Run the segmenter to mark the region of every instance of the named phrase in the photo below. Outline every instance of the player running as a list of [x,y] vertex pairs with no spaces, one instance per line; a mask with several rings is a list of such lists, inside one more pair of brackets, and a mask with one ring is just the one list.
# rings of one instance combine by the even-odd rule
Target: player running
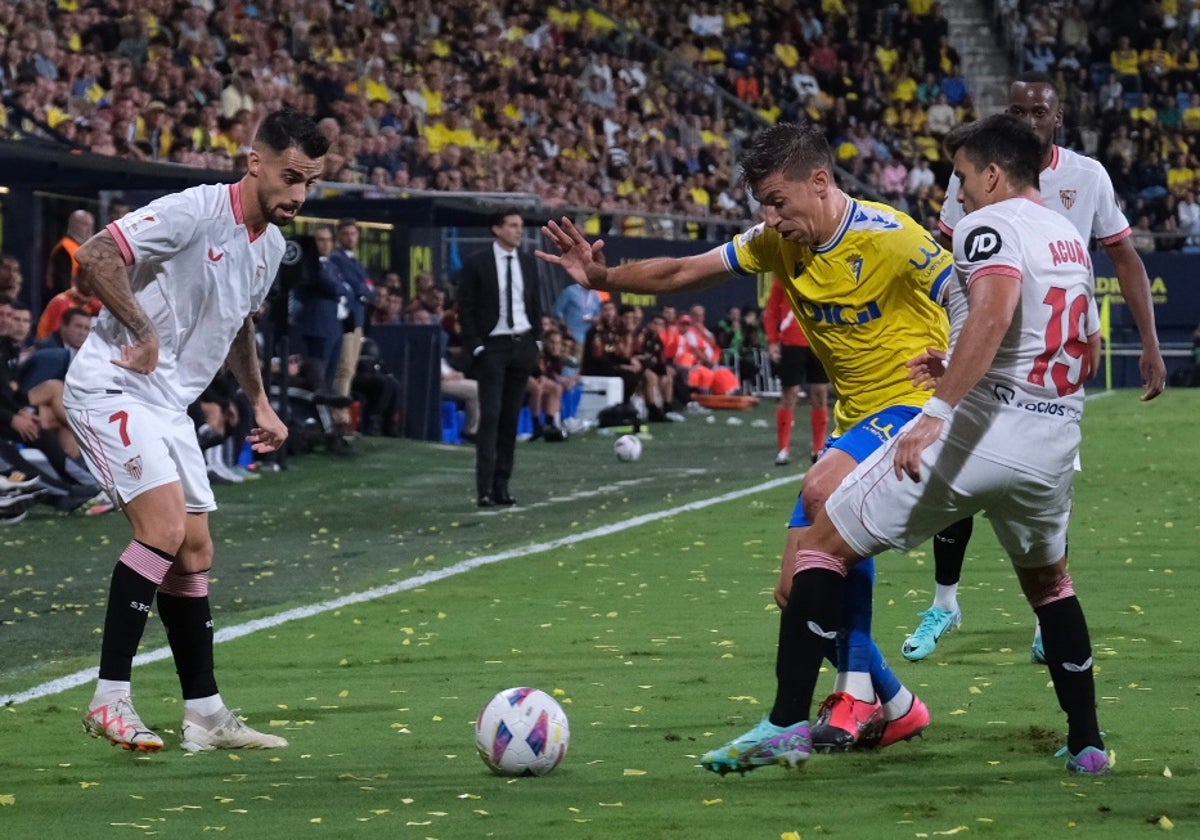
[[[1166,370],[1157,337],[1148,276],[1140,256],[1130,243],[1131,227],[1117,204],[1111,179],[1099,162],[1054,144],[1055,131],[1062,125],[1063,112],[1053,79],[1044,73],[1029,72],[1018,77],[1009,88],[1008,113],[1028,123],[1042,144],[1042,169],[1039,176],[1042,202],[1071,222],[1087,244],[1095,236],[1114,264],[1121,292],[1134,318],[1143,344],[1139,365],[1143,384],[1142,400],[1151,400],[1165,390]],[[935,595],[918,628],[902,643],[902,656],[915,662],[933,653],[941,636],[961,623],[962,617],[956,593],[974,520],[968,517],[949,527],[934,539]],[[939,236],[944,246],[949,248],[955,229],[965,213],[959,200],[960,182],[956,176],[951,176],[939,222]],[[1030,656],[1034,663],[1045,663],[1040,631],[1036,628]],[[1090,290],[1095,293],[1094,276]]]
[[[831,152],[822,134],[810,127],[780,123],[755,136],[742,158],[743,177],[763,206],[764,221],[707,253],[688,257],[649,259],[607,269],[602,256],[603,241],[589,244],[569,219],[542,228],[561,253],[557,256],[541,252],[537,255],[566,269],[576,281],[596,289],[664,294],[770,271],[781,279],[791,306],[838,394],[834,435],[826,451],[808,473],[790,521],[776,598],[786,616],[797,540],[843,477],[917,413],[930,394],[910,381],[903,360],[948,343],[948,321],[939,301],[951,272],[951,258],[913,219],[884,205],[854,200],[835,185]],[[871,638],[873,564],[865,561],[851,573],[846,608],[836,638],[838,676],[813,733],[818,749],[842,749],[873,741],[885,746],[920,733],[931,720],[926,706],[898,681]],[[745,734],[703,757],[704,766],[716,772],[749,769],[738,761],[745,749],[780,731],[783,721],[770,717]]]

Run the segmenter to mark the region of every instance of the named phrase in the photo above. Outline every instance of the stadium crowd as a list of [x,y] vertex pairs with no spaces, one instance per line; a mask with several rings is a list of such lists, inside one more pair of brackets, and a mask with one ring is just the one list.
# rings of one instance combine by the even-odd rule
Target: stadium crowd
[[[940,140],[953,126],[978,115],[940,4],[926,0],[813,0],[801,3],[724,0],[694,4],[685,13],[644,0],[603,0],[581,12],[531,0],[496,5],[469,0],[256,0],[60,0],[0,3],[0,137],[99,154],[218,170],[241,170],[260,114],[290,104],[314,116],[332,142],[322,179],[379,188],[536,193],[545,209],[587,208],[587,233],[701,237],[704,216],[739,222],[754,216],[754,202],[736,182],[738,144],[766,122],[807,120],[823,126],[841,166],[864,188],[935,228],[949,171]],[[1014,70],[1037,69],[1055,77],[1065,109],[1063,142],[1106,163],[1141,250],[1200,247],[1200,57],[1200,4],[1195,0],[995,0],[991,6],[1014,55]],[[734,367],[745,379],[752,354],[711,339],[702,313],[644,322],[640,312],[599,309],[582,326],[565,317],[546,326],[557,337],[529,389],[537,429],[560,424],[562,396],[577,372],[621,377],[657,420],[678,413],[706,368]],[[447,337],[443,383],[471,411],[471,390],[455,363],[457,317],[442,278],[402,278],[371,265],[373,282],[356,329],[403,322],[443,324]],[[340,392],[366,396],[364,430],[398,434],[400,405],[368,342],[362,359],[342,364]],[[217,395],[197,416],[224,444],[210,448],[215,478],[246,479],[229,440],[244,419],[231,395]],[[3,326],[9,375],[33,353],[14,316]],[[85,479],[68,477],[65,505],[104,508]],[[330,355],[306,377],[313,392],[326,391],[339,360]],[[5,256],[0,294],[18,299],[20,263]],[[302,382],[309,355],[279,363]],[[679,359],[681,329],[694,337],[691,358]],[[344,407],[338,407],[334,432],[346,431]],[[18,425],[31,404],[12,405]],[[725,332],[741,335],[736,318]]]
[[1154,2],[1065,2],[1035,3],[1000,0],[992,3],[1019,68],[1048,73],[1055,79],[1064,108],[1065,144],[1101,161],[1108,170],[1126,214],[1134,228],[1136,247],[1142,251],[1200,248],[1200,147],[1200,4],[1192,0],[1158,0]]
[[[704,4],[692,16],[665,14],[648,2],[613,3],[582,13],[526,0],[500,7],[461,0],[440,4],[272,0],[214,5],[210,0],[64,0],[56,3],[12,3],[0,8],[0,79],[5,95],[4,130],[9,137],[41,136],[96,153],[218,169],[239,169],[259,110],[293,104],[319,117],[334,143],[323,174],[326,180],[415,189],[535,192],[545,205],[600,208],[620,217],[617,233],[671,235],[670,222],[647,227],[639,212],[748,219],[751,200],[733,183],[735,145],[763,121],[810,119],[824,122],[845,166],[877,189],[898,187],[913,199],[933,176],[914,162],[923,155],[938,162],[938,135],[974,112],[938,7],[914,2],[923,15],[878,0],[807,8],[785,4]],[[893,157],[918,173],[910,180],[882,166]],[[666,79],[669,64],[692,70],[680,85]],[[619,36],[617,20],[643,36],[642,40]]]
[[[474,1],[277,0],[217,4],[210,0],[61,0],[0,6],[0,80],[6,101],[0,124],[8,137],[42,136],[92,152],[216,169],[240,169],[258,113],[290,103],[316,115],[334,143],[323,174],[325,180],[415,189],[535,192],[547,207],[600,208],[607,233],[699,236],[699,226],[645,218],[643,212],[749,219],[753,206],[733,177],[737,143],[765,121],[807,119],[824,125],[841,164],[870,189],[932,225],[947,172],[939,141],[952,126],[977,115],[940,3],[921,0],[900,4],[876,0],[749,4],[739,0],[695,4],[687,15],[644,0],[607,0],[582,12],[528,0],[498,6]],[[1067,107],[1067,143],[1108,163],[1135,227],[1190,232],[1196,226],[1200,95],[1196,46],[1200,16],[1195,0],[1066,0],[1044,3],[996,0],[995,11],[1022,64],[1055,74]]]

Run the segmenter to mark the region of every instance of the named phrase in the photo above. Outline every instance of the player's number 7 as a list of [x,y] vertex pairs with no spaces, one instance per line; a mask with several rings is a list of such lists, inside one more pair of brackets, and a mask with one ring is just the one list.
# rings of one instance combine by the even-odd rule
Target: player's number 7
[[118,431],[122,441],[123,445],[127,447],[131,445],[131,440],[128,433],[128,415],[126,411],[122,410],[111,415],[109,419],[109,423],[118,423]]

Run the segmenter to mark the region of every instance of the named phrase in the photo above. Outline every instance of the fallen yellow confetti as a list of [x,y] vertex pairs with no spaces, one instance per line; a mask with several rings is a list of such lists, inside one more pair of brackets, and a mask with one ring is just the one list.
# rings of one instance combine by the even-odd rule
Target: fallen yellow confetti
[[799,832],[790,831],[781,833],[780,840],[803,840]]
[[647,771],[643,770],[635,769],[626,769],[622,772],[624,776],[643,776],[647,774]]
[[955,827],[955,828],[943,831],[936,831],[931,833],[937,836],[948,836],[957,834],[961,832],[970,830],[968,826],[961,825]]
[[724,799],[718,798],[714,799],[706,799],[702,800],[703,805],[709,806],[722,803]]
[[1173,822],[1165,814],[1158,819],[1157,824],[1162,830],[1172,830],[1174,826]]
[[0,806],[11,806],[15,805],[16,799],[14,794],[0,794]]
[[1169,767],[1164,767],[1163,773],[1162,775],[1166,778],[1172,778],[1173,774]]
[[100,784],[99,782],[81,781],[79,784],[81,789],[87,789],[96,786]]

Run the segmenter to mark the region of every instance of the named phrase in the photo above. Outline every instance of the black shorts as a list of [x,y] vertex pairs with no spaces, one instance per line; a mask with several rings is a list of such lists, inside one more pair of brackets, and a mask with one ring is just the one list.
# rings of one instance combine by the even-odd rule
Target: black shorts
[[774,367],[774,372],[780,379],[781,387],[786,388],[806,384],[824,384],[830,381],[821,363],[809,347],[782,345],[780,361]]

